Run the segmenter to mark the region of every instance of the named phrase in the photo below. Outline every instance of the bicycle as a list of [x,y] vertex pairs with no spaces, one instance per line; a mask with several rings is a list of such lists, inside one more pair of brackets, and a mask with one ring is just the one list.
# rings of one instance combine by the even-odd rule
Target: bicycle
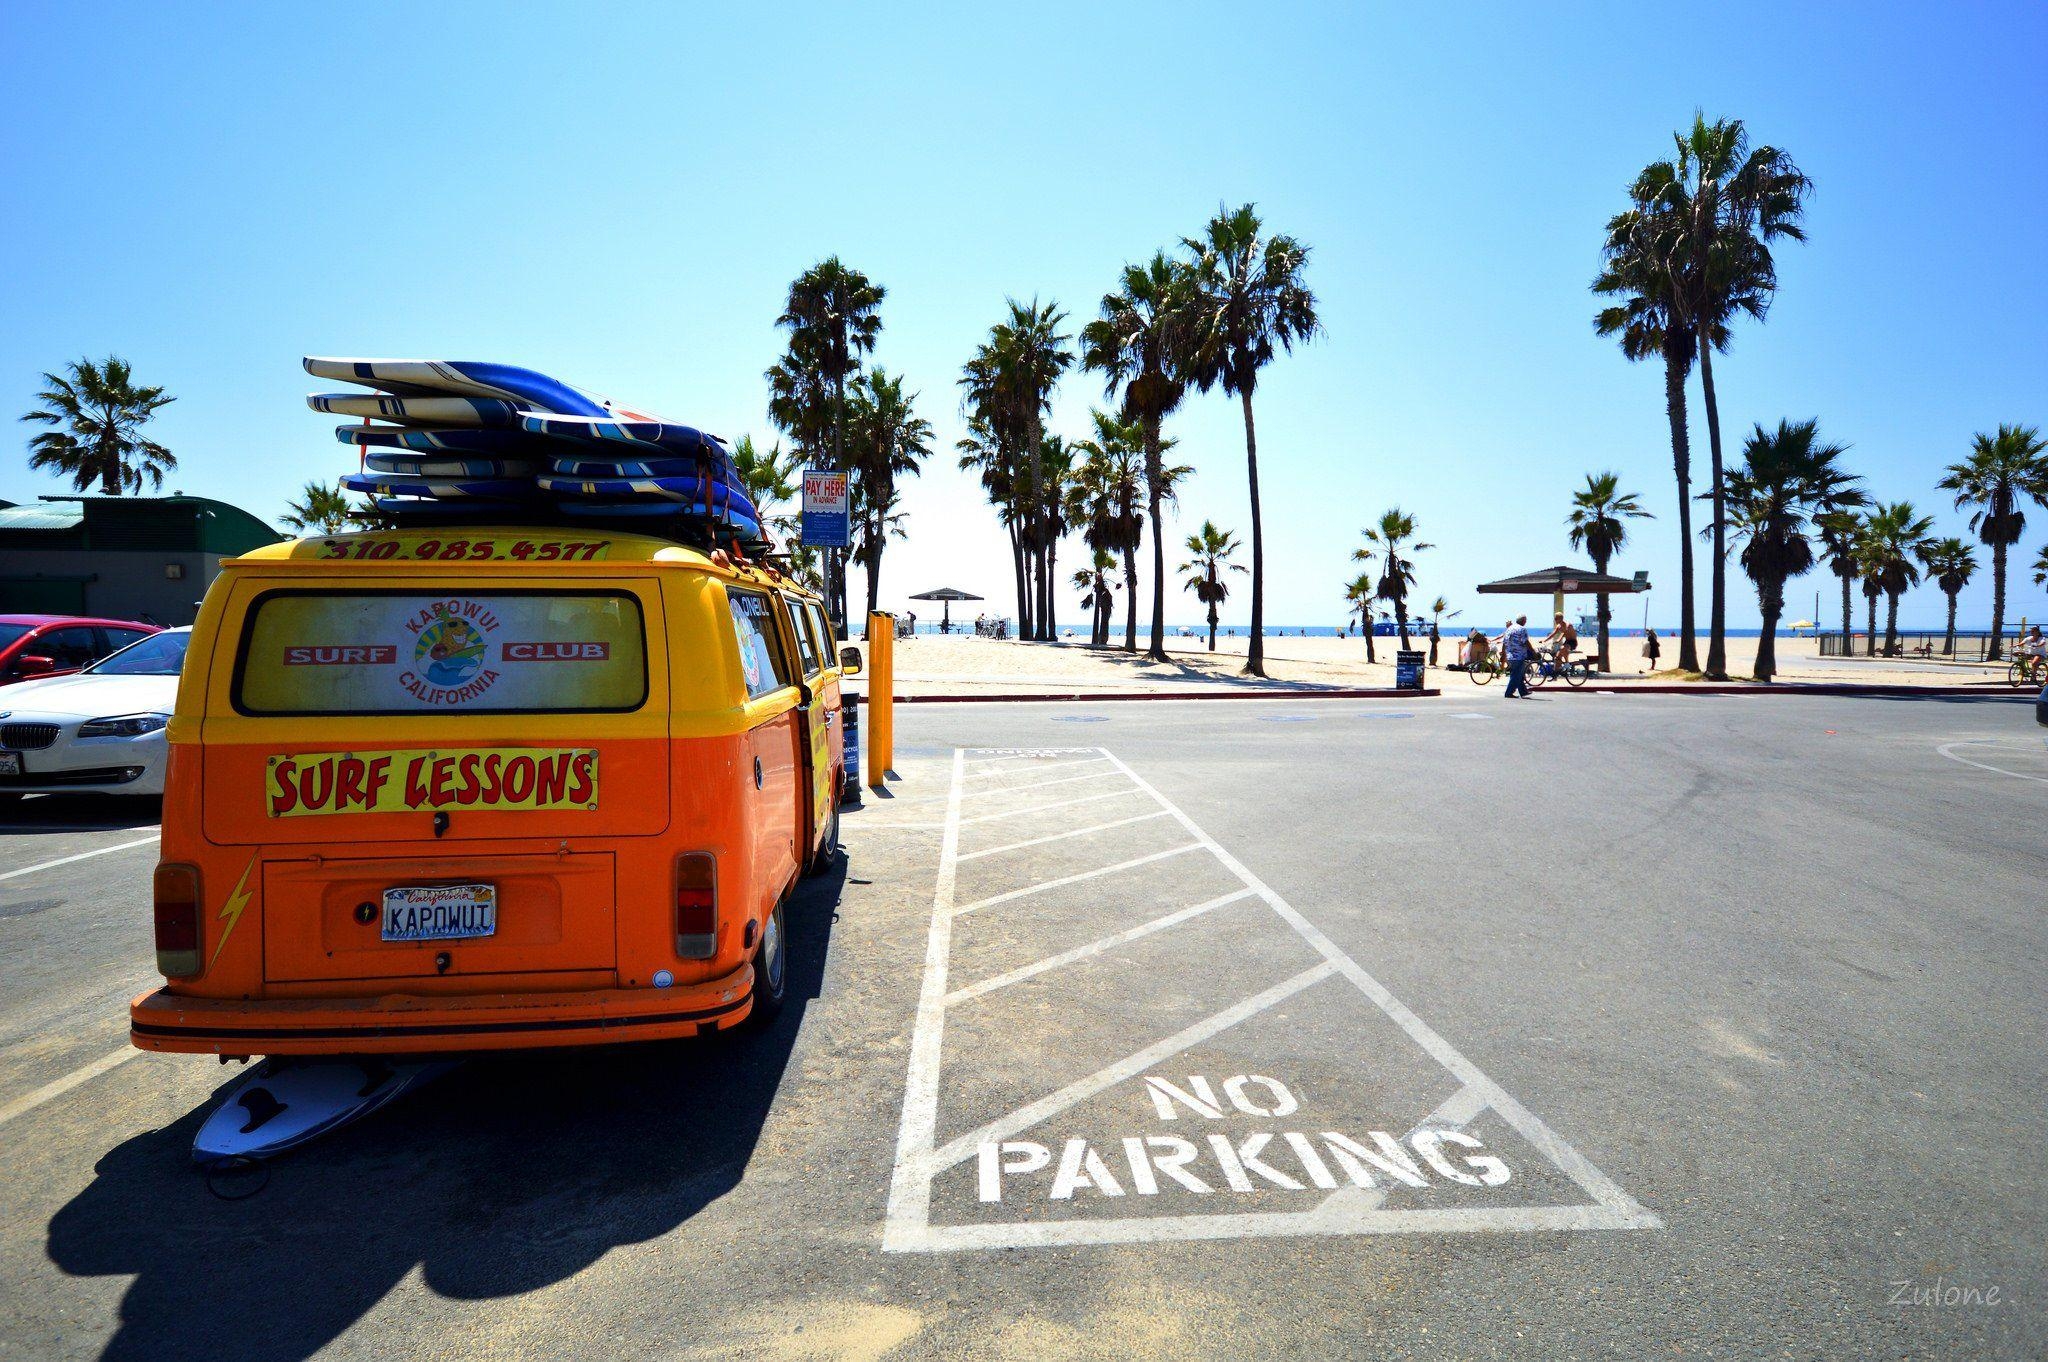
[[2023,689],[2044,683],[2044,673],[2048,673],[2048,660],[2032,655],[2022,655],[2012,658],[2008,668],[2008,683],[2016,689]]
[[1485,659],[1468,665],[1467,672],[1474,684],[1483,686],[1489,684],[1497,677],[1503,674],[1504,668],[1498,653],[1490,652]]
[[1531,658],[1528,679],[1532,688],[1538,688],[1552,680],[1561,679],[1570,687],[1581,687],[1593,674],[1592,662],[1583,655],[1572,655],[1561,661],[1555,654]]

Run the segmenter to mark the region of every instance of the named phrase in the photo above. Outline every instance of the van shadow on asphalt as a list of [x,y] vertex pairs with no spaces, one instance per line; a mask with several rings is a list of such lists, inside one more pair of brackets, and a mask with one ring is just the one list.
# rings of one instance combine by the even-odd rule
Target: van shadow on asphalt
[[99,1160],[94,1181],[51,1218],[47,1256],[72,1276],[134,1275],[104,1358],[303,1359],[335,1339],[418,1265],[430,1290],[444,1297],[475,1300],[520,1295],[572,1277],[614,1248],[671,1233],[739,1183],[748,1166],[809,1004],[819,994],[847,863],[842,855],[827,874],[802,883],[788,906],[790,994],[782,1015],[766,1030],[743,1029],[700,1040],[476,1058],[414,1095],[274,1164],[268,1184],[248,1200],[221,1201],[190,1163],[191,1140],[219,1094],[172,1125],[127,1140]]
[[159,797],[86,794],[30,797],[17,801],[0,800],[0,837],[83,831],[116,830],[157,826],[161,822],[162,802]]

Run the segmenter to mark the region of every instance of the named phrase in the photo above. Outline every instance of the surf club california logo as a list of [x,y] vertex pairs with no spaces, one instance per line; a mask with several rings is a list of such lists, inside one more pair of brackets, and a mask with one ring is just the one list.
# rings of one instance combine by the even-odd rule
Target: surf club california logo
[[461,598],[450,598],[425,605],[406,619],[405,627],[412,640],[413,666],[400,673],[399,684],[418,701],[431,705],[459,705],[481,696],[500,679],[500,672],[487,667],[488,636],[498,630],[502,621],[486,606]]

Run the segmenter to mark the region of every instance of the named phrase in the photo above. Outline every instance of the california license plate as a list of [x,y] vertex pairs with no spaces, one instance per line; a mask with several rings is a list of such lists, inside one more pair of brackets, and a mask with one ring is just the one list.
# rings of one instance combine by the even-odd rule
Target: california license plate
[[488,884],[388,888],[383,894],[382,937],[387,942],[407,942],[484,937],[494,934],[496,906],[495,885]]
[[10,751],[0,751],[0,775],[22,775],[21,757],[18,752]]

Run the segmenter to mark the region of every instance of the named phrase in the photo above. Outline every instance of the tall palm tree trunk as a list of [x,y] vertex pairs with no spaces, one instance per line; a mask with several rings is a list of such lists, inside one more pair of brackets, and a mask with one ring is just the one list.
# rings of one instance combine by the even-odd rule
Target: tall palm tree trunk
[[1945,655],[1953,655],[1955,651],[1956,622],[1958,606],[1958,595],[1954,592],[1947,593],[1948,602],[1946,634],[1943,651]]
[[1876,622],[1877,596],[1867,594],[1867,656],[1874,657],[1878,655],[1878,634]]
[[1251,622],[1247,660],[1245,673],[1262,677],[1266,676],[1263,658],[1263,543],[1255,428],[1251,396],[1248,391],[1240,395],[1246,436],[1249,496],[1253,552]]
[[1048,543],[1045,556],[1045,567],[1043,579],[1044,591],[1044,621],[1046,640],[1057,640],[1054,606],[1057,595],[1054,585],[1056,578],[1057,540]]
[[1375,642],[1375,633],[1371,616],[1368,611],[1363,617],[1363,626],[1369,665],[1376,665]]
[[1678,493],[1678,521],[1680,548],[1680,616],[1677,665],[1683,672],[1699,671],[1693,598],[1694,567],[1691,516],[1689,437],[1687,433],[1682,355],[1667,350],[1665,357],[1666,371],[1667,410]]
[[1850,574],[1840,574],[1842,597],[1842,653],[1844,657],[1853,656],[1852,597],[1853,580]]
[[[1596,597],[1596,667],[1604,673],[1610,670],[1609,652],[1611,610],[1609,594],[1600,592]],[[1603,563],[1596,569],[1604,574],[1606,569]]]
[[1771,682],[1775,674],[1775,634],[1783,606],[1783,592],[1782,583],[1768,588],[1760,587],[1759,594],[1763,626],[1760,634],[1753,676],[1758,682]]
[[[1136,554],[1136,545],[1127,541],[1123,547],[1123,558],[1125,571],[1126,617],[1124,651],[1135,652],[1136,642],[1138,590],[1135,568]],[[1104,643],[1108,643],[1108,627],[1106,622]]]
[[1410,649],[1410,639],[1404,601],[1397,598],[1395,608],[1400,645],[1403,650]]
[[1717,398],[1712,372],[1711,344],[1703,343],[1698,347],[1710,443],[1712,525],[1709,642],[1705,673],[1710,680],[1726,680],[1726,519],[1724,475]]
[[1987,659],[1991,661],[1998,661],[2003,657],[2002,640],[2002,629],[2006,591],[2006,544],[1994,544],[1992,548],[1993,556],[1993,607],[1991,631]]
[[1019,531],[1015,524],[1008,527],[1011,542],[1018,607],[1018,638],[1029,638],[1029,601],[1026,577],[1025,555]]
[[1893,656],[1897,647],[1897,617],[1901,593],[1886,592],[1888,603],[1885,636],[1885,656]]
[[1163,602],[1165,582],[1161,483],[1164,475],[1160,436],[1160,422],[1155,414],[1143,418],[1143,435],[1145,450],[1150,522],[1152,531],[1153,585],[1150,636],[1148,658],[1162,662],[1167,660],[1164,638]]

